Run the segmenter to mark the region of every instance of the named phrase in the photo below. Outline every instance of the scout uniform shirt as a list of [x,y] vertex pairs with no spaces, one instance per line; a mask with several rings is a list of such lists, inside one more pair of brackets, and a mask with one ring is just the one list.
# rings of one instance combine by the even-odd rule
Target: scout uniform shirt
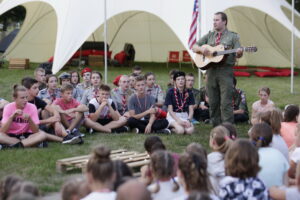
[[[239,38],[238,34],[234,32],[228,31],[228,29],[225,29],[222,33],[220,41],[220,44],[224,46],[225,48],[225,50],[232,49],[240,48],[241,47],[240,45]],[[210,32],[201,38],[197,43],[197,45],[201,46],[205,44],[207,44],[211,46],[216,46],[215,41],[216,43],[216,39],[218,36],[218,32],[216,31],[210,31]],[[220,62],[221,63],[212,63],[209,65],[219,65],[232,66],[235,64],[236,60],[236,54],[234,53],[230,54],[228,54],[224,56],[225,58],[225,60]]]
[[162,103],[163,105],[164,101],[164,97],[163,92],[160,86],[156,84],[153,84],[155,85],[151,88],[147,86],[146,86],[145,90],[147,94],[153,96],[155,99],[157,103]]
[[233,106],[234,110],[244,110],[245,114],[249,115],[248,114],[248,110],[246,98],[245,92],[240,89],[234,89],[233,96]]
[[128,111],[128,100],[130,96],[135,92],[130,89],[127,89],[127,91],[123,92],[123,90],[119,87],[115,88],[114,88],[111,93],[111,97],[116,106],[117,109],[121,115]]
[[45,88],[45,89],[40,90],[38,94],[38,97],[43,100],[46,99],[51,101],[52,102],[58,98],[62,97],[61,96],[61,93],[59,88],[56,88],[53,93],[50,93],[48,89],[49,88]]

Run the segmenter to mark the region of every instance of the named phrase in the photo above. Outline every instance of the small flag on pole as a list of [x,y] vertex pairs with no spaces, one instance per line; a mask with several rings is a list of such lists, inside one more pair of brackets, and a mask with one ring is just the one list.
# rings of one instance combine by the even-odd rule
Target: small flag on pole
[[192,22],[190,26],[190,32],[188,44],[188,45],[191,50],[193,46],[196,42],[197,28],[197,22],[199,10],[198,9],[198,0],[195,0],[194,5],[192,17]]

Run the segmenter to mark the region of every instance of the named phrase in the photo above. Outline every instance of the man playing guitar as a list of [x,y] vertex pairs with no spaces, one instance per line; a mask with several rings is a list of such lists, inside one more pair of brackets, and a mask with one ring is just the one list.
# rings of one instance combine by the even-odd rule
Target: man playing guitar
[[238,34],[230,31],[227,28],[227,15],[222,12],[217,12],[214,16],[214,30],[203,36],[194,46],[192,50],[196,53],[202,54],[204,56],[212,56],[212,52],[207,48],[202,46],[206,44],[212,46],[216,46],[221,44],[227,48],[232,49],[237,49],[236,53],[225,56],[221,62],[217,63],[210,63],[207,72],[207,84],[208,96],[210,100],[210,115],[213,126],[217,126],[223,122],[227,122],[234,123],[232,102],[233,96],[233,71],[232,67],[234,66],[236,59],[242,57],[243,53],[243,50],[240,45],[239,38]]

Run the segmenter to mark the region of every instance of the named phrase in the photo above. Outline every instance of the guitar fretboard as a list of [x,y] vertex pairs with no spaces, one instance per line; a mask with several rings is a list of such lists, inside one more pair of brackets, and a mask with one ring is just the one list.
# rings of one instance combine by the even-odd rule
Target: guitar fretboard
[[[230,49],[232,50],[218,51],[216,55],[217,56],[223,55],[227,54],[236,53],[238,49]],[[243,51],[245,51],[245,49],[246,48],[242,47]]]

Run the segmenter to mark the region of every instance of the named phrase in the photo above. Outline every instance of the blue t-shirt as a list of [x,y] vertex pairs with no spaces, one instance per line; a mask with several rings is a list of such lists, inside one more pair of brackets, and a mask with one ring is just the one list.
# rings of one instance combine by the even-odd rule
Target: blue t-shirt
[[183,94],[182,92],[181,94],[178,89],[176,89],[177,99],[176,101],[175,90],[175,88],[170,88],[167,93],[165,101],[165,105],[168,107],[170,105],[174,106],[173,107],[173,111],[176,112],[187,112],[189,111],[189,107],[190,105],[194,105],[195,103],[194,97],[191,90],[184,90]]
[[261,168],[260,172],[258,173],[258,177],[263,181],[267,188],[269,188],[272,186],[279,186],[284,185],[284,175],[287,171],[289,168],[289,164],[288,162],[282,153],[276,149],[272,147],[263,147],[258,150],[259,156],[259,165]]

